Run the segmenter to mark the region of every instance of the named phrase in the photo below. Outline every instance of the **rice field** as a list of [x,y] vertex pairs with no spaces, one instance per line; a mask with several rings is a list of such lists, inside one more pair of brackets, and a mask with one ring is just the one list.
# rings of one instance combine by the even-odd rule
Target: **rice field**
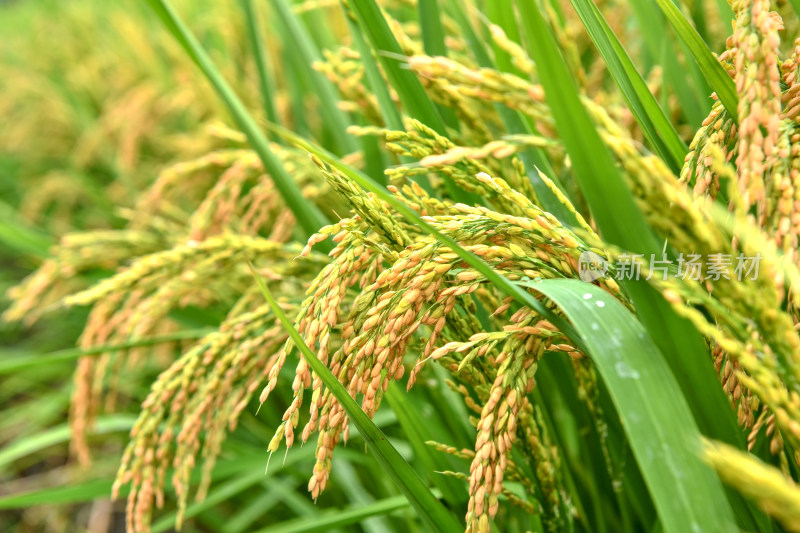
[[11,0],[0,5],[0,532],[417,532],[579,533],[800,532],[800,2],[793,0],[226,0],[221,2]]

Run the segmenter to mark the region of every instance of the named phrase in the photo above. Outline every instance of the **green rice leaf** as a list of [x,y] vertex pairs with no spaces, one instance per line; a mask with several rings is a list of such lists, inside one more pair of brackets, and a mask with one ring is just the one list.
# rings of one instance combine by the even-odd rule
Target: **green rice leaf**
[[[35,490],[19,494],[11,494],[0,498],[0,509],[18,509],[44,505],[53,505],[79,503],[106,497],[112,492],[113,480],[109,479],[98,479],[80,483],[70,483],[69,485]],[[127,486],[120,492],[124,496],[127,492]]]
[[656,0],[670,24],[682,41],[686,44],[700,69],[730,115],[738,122],[738,97],[733,80],[714,56],[708,46],[682,13],[672,0]]
[[651,494],[664,531],[669,533],[738,531],[721,483],[713,471],[701,458],[701,437],[687,402],[662,355],[645,328],[623,305],[599,287],[577,280],[545,280],[541,282],[527,282],[522,284],[548,297],[563,311],[583,340],[587,355],[591,358],[607,387],[618,412],[633,452]]
[[275,92],[270,77],[267,61],[267,56],[263,40],[260,35],[258,21],[258,15],[255,5],[255,0],[241,0],[242,6],[245,13],[245,17],[247,32],[253,51],[259,82],[259,86],[261,94],[265,116],[270,122],[278,122],[274,101]]
[[109,345],[100,345],[89,348],[77,348],[67,349],[40,355],[33,355],[29,354],[11,357],[0,360],[0,376],[28,369],[65,361],[71,361],[87,355],[92,355],[147,346],[151,346],[167,342],[200,338],[215,330],[203,328],[178,331],[167,335],[135,340],[125,343]]
[[573,6],[580,17],[592,40],[605,61],[611,73],[648,140],[658,154],[667,162],[674,172],[678,173],[682,166],[688,149],[679,136],[673,125],[649,90],[644,80],[637,70],[628,54],[592,0],[571,0]]
[[40,230],[31,227],[20,220],[13,207],[4,202],[0,202],[0,245],[21,254],[30,255],[36,257],[47,257],[49,248],[53,243],[51,237]]
[[558,132],[571,158],[573,171],[586,198],[592,213],[605,239],[626,249],[641,252],[660,249],[642,214],[635,204],[632,194],[623,180],[608,150],[597,132],[593,122],[580,100],[578,89],[567,67],[566,62],[543,16],[534,2],[527,0],[517,0],[529,52],[536,63],[540,80],[544,88],[547,102],[552,111]]
[[441,20],[441,16],[438,4],[438,0],[418,0],[418,7],[420,27],[422,34],[423,46],[426,54],[434,56],[447,56],[447,51],[445,44],[445,35]]
[[319,112],[325,126],[329,128],[332,133],[332,140],[340,149],[342,153],[356,151],[356,144],[353,138],[346,132],[349,121],[346,115],[338,107],[339,100],[335,89],[331,83],[324,75],[313,68],[313,63],[322,59],[320,52],[306,27],[301,22],[292,10],[288,0],[272,0],[271,4],[285,32],[285,41],[293,43],[293,48],[297,55],[297,62],[311,84],[314,96],[319,99]]
[[392,32],[379,7],[374,0],[350,0],[348,4],[384,69],[392,87],[396,90],[400,99],[409,115],[419,120],[439,133],[445,135],[446,131],[445,125],[434,104],[413,72],[404,67],[403,57],[404,53]]
[[442,493],[443,498],[452,505],[466,502],[468,498],[464,485],[456,479],[436,473],[437,472],[449,469],[440,456],[435,456],[426,442],[431,440],[430,432],[426,427],[426,420],[409,400],[404,391],[398,389],[396,384],[391,384],[384,397],[391,409],[395,412],[404,434],[408,440],[414,452],[415,456],[420,462],[433,483]]
[[[0,469],[21,458],[57,444],[63,444],[71,439],[71,429],[67,423],[57,426],[20,440],[13,442],[0,450]],[[89,434],[101,434],[128,431],[133,427],[136,417],[124,415],[113,415],[98,418]]]
[[[537,8],[528,0],[517,0],[525,32],[529,40],[528,47],[537,65],[546,97],[554,116],[558,132],[571,158],[574,173],[604,239],[610,243],[648,258],[653,254],[659,258],[663,247],[656,239],[595,128],[586,126],[593,124],[579,97],[578,90],[552,35]],[[715,438],[743,447],[743,439],[733,412],[720,386],[703,339],[689,321],[676,315],[662,297],[643,280],[627,280],[622,285],[635,305],[638,315],[663,353],[687,398],[701,429]]]
[[353,10],[347,10],[346,13],[351,35],[365,69],[365,75],[378,102],[386,127],[398,131],[404,129],[401,116],[390,95],[389,89],[379,70],[371,49],[364,39],[363,31],[354,18]]
[[[192,518],[200,513],[232,498],[238,494],[250,488],[264,480],[265,474],[261,468],[255,468],[248,472],[244,472],[221,484],[215,487],[203,501],[194,503],[187,508],[183,516],[184,519]],[[170,529],[175,525],[176,513],[170,513],[152,525],[152,533],[161,533]]]
[[[668,28],[664,15],[653,2],[632,2],[631,6],[646,46],[649,58],[648,66],[661,65],[663,69],[663,82],[674,92],[687,119],[694,129],[699,129],[711,106],[711,102],[709,96],[712,90],[694,62],[689,60],[686,65],[681,64],[677,53],[679,49],[684,52],[686,58],[690,56],[688,49]],[[667,91],[663,91],[661,96],[662,100],[662,107],[666,108],[669,95]]]

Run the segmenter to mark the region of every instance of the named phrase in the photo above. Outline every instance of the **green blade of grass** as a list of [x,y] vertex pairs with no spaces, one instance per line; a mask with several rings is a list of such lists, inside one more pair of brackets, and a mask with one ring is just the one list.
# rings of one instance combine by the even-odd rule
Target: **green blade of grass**
[[306,344],[260,277],[253,266],[249,264],[254,277],[265,298],[276,316],[308,364],[319,377],[341,405],[366,442],[376,458],[404,495],[432,531],[455,532],[463,529],[452,515],[434,496],[416,473],[391,444],[383,433],[363,411],[325,364],[321,362]]
[[672,27],[681,40],[686,44],[698,66],[725,108],[734,120],[738,122],[738,97],[733,80],[713,55],[707,45],[672,0],[656,0],[661,9]]
[[[655,4],[650,2],[633,2],[631,6],[639,27],[643,39],[649,53],[651,64],[660,64],[663,68],[663,78],[666,85],[673,90],[687,119],[694,129],[698,129],[707,115],[710,108],[709,94],[711,90],[706,81],[693,62],[689,62],[694,68],[689,68],[689,76],[685,75],[687,68],[681,65],[676,53],[678,43],[675,39],[674,34],[667,29],[664,16]],[[668,95],[666,91],[662,94],[665,109]]]
[[[578,225],[574,214],[569,207],[564,205],[561,200],[540,177],[539,170],[551,179],[565,197],[570,198],[543,150],[533,148],[518,154],[525,167],[528,178],[532,185],[542,208],[552,214],[566,226],[573,227]],[[502,71],[520,74],[518,70],[512,66],[506,52],[498,47],[495,53],[495,63],[491,59],[482,40],[478,39],[475,31],[472,27],[468,18],[456,0],[450,0],[451,11],[465,36],[480,66],[490,68],[498,68]],[[497,103],[495,106],[508,132],[514,134],[539,134],[530,118],[520,113]],[[502,15],[495,14],[495,21],[514,42],[518,42],[518,31],[513,8],[510,0],[494,0],[490,5],[490,13],[494,10]]]
[[267,64],[267,57],[263,41],[260,35],[259,29],[257,12],[255,6],[255,0],[241,0],[242,6],[245,13],[246,25],[248,37],[252,47],[259,80],[259,86],[261,94],[265,116],[269,121],[278,123],[277,114],[274,104],[274,90],[270,79],[269,70]]
[[[333,460],[332,467],[337,473],[338,485],[346,496],[349,503],[355,507],[370,505],[388,496],[381,489],[386,487],[372,485],[372,482],[382,474],[379,465],[373,462],[373,468],[369,468],[366,472],[346,459],[338,456]],[[377,516],[364,520],[359,524],[364,533],[384,533],[391,528],[390,522],[384,517]],[[400,494],[406,505],[410,505]],[[365,482],[370,488],[365,487]],[[362,475],[365,481],[362,482]]]
[[0,245],[4,246],[21,254],[31,255],[35,257],[47,257],[49,248],[53,243],[51,237],[42,231],[31,227],[19,220],[19,216],[14,208],[4,202],[0,202]]
[[378,102],[386,127],[398,131],[404,129],[401,116],[390,95],[389,89],[379,70],[371,49],[364,39],[362,28],[355,19],[355,15],[349,8],[346,12],[350,32],[365,69],[365,75],[370,87]]
[[[254,486],[264,479],[265,475],[264,471],[259,467],[247,472],[243,472],[232,479],[214,488],[203,501],[194,503],[188,506],[183,516],[184,520],[194,517],[203,511],[211,508]],[[170,529],[175,525],[176,513],[171,513],[163,517],[153,524],[152,529],[152,533],[162,533]]]
[[432,440],[425,426],[425,419],[414,409],[405,395],[405,391],[399,390],[395,384],[391,384],[384,397],[388,403],[389,407],[394,411],[405,435],[413,449],[415,456],[421,463],[433,483],[442,493],[443,498],[453,506],[466,502],[468,496],[462,483],[451,477],[434,473],[449,469],[438,457],[434,456],[426,442]]
[[[391,97],[388,87],[379,69],[371,49],[365,41],[362,30],[355,19],[352,11],[346,9],[345,14],[352,39],[364,67],[366,79],[372,92],[375,96],[386,128],[398,131],[404,130],[401,116]],[[421,175],[414,178],[429,194],[434,194],[426,175]],[[385,186],[386,178],[382,167],[379,172],[376,170],[370,173],[376,181]],[[370,171],[369,166],[365,166],[366,170]],[[407,158],[401,158],[403,162]]]
[[229,518],[219,533],[243,533],[254,529],[253,524],[279,504],[286,492],[295,492],[300,484],[297,480],[290,479],[270,479],[269,483],[263,482],[262,484],[264,491],[241,508],[237,509],[237,513]]
[[136,340],[120,344],[95,346],[91,348],[79,348],[67,349],[36,356],[26,355],[7,358],[0,361],[0,375],[8,374],[43,365],[50,365],[58,362],[74,360],[86,355],[92,355],[153,345],[175,341],[200,338],[214,330],[205,328],[180,331],[167,335]]
[[448,14],[453,17],[461,29],[464,39],[479,65],[487,67],[495,67],[485,43],[486,39],[479,36],[470,22],[467,10],[471,7],[475,7],[468,0],[467,2],[456,0],[445,0],[448,8]]
[[404,67],[402,60],[404,53],[390,29],[377,4],[372,0],[350,0],[348,4],[376,54],[384,69],[392,87],[396,90],[400,99],[408,113],[442,135],[446,135],[446,129],[444,123],[435,106],[414,73]]
[[525,282],[526,286],[548,297],[563,311],[584,341],[590,357],[607,387],[621,419],[633,452],[651,494],[664,530],[672,533],[728,531],[737,531],[731,508],[727,502],[721,482],[700,457],[701,445],[700,435],[688,405],[675,379],[647,331],[623,305],[599,287],[577,280],[546,280],[541,282]]
[[[525,166],[526,172],[542,207],[563,223],[569,226],[576,226],[577,222],[571,210],[564,205],[558,197],[542,179],[539,174],[540,169],[547,175],[566,196],[564,189],[544,152],[536,147],[518,154]],[[454,18],[462,33],[479,66],[487,68],[498,68],[491,56],[485,44],[485,40],[480,38],[478,34],[472,26],[462,3],[456,0],[447,0],[448,13]],[[494,104],[505,126],[509,133],[534,134],[538,133],[531,123],[526,122],[524,115],[500,104]],[[497,6],[502,4],[502,0],[493,0]]]
[[[16,460],[39,451],[53,445],[65,443],[71,438],[71,429],[68,424],[63,424],[12,443],[0,450],[0,469]],[[124,431],[129,431],[136,421],[135,417],[123,415],[112,415],[98,418],[89,434],[101,434]]]
[[[13,494],[0,497],[0,509],[18,509],[38,506],[80,503],[94,500],[98,498],[108,497],[112,490],[114,480],[108,479],[100,479],[79,483],[71,483],[66,486],[35,490],[21,494]],[[128,488],[124,487],[120,494],[124,496],[127,492]]]
[[312,87],[314,94],[319,100],[319,111],[324,124],[332,133],[332,139],[339,147],[341,152],[352,152],[357,150],[353,137],[346,133],[349,120],[345,114],[339,109],[336,91],[331,83],[324,75],[313,68],[313,63],[322,59],[320,52],[307,29],[297,17],[286,0],[272,0],[271,3],[283,27],[286,42],[292,42],[295,50],[299,57],[299,63]]
[[[349,6],[381,64],[392,86],[397,93],[407,113],[442,135],[447,135],[447,128],[433,101],[429,97],[416,75],[405,67],[403,60],[404,53],[391,30],[379,7],[374,0],[350,0],[345,7]],[[455,185],[451,179],[445,179],[444,183],[451,198],[459,202],[474,203],[475,197]]]
[[[98,498],[109,497],[114,483],[114,479],[93,479],[79,483],[72,483],[66,486],[44,488],[22,493],[12,494],[0,497],[0,509],[20,509],[42,505],[53,505],[89,502]],[[254,457],[249,453],[247,456],[240,455],[235,459],[219,462],[213,472],[214,480],[231,477],[237,478],[248,470],[258,470],[263,480],[263,456],[260,454]],[[299,460],[306,460],[313,456],[313,449],[308,452],[302,452],[296,460],[290,453],[287,462],[277,468],[282,468]],[[120,488],[119,496],[125,497],[131,488],[126,485]],[[195,470],[191,476],[192,481],[199,481],[201,474],[201,470]],[[171,487],[165,487],[165,492],[171,492]],[[175,514],[171,513],[170,517],[174,518]]]
[[[509,9],[511,3],[507,0],[488,2],[486,6],[486,13],[491,23],[495,24],[503,29],[508,39],[519,44],[519,34],[515,14],[513,9]],[[493,53],[498,69],[505,72],[509,72],[521,77],[523,76],[523,72],[513,65],[511,56],[507,51],[496,42],[492,40]]]
[[669,165],[676,174],[682,166],[688,149],[679,136],[673,125],[650,92],[645,82],[631,60],[627,52],[611,29],[593,1],[589,0],[570,0],[591,38],[604,60],[643,132],[655,150]]
[[368,505],[347,508],[339,510],[324,512],[320,517],[300,518],[258,530],[254,533],[301,533],[324,532],[340,527],[357,524],[370,517],[385,515],[408,507],[409,503],[402,495],[397,497],[387,498]]
[[[418,0],[418,17],[420,28],[422,34],[423,48],[426,54],[432,56],[448,56],[445,40],[445,33],[442,23],[438,0]],[[458,118],[453,109],[440,104],[436,104],[437,109],[447,126],[454,129],[458,129]]]
[[517,0],[523,26],[523,34],[527,36],[528,51],[536,63],[549,107],[552,111],[558,132],[571,158],[573,170],[604,238],[626,249],[643,253],[647,251],[661,251],[643,216],[636,206],[632,195],[620,175],[608,150],[599,135],[590,116],[581,103],[578,90],[553,36],[538,7],[530,0]]
[[[735,16],[728,0],[716,0],[717,10],[721,22],[724,28],[728,29],[732,27],[732,23],[735,18]],[[792,3],[798,0],[790,0]]]
[[147,0],[149,5],[162,21],[165,26],[203,73],[227,106],[237,124],[245,134],[250,144],[261,160],[265,169],[270,175],[282,197],[304,231],[305,236],[309,237],[328,222],[320,210],[303,196],[298,185],[287,172],[270,148],[268,140],[242,102],[224,78],[204,49],[167,0]]
[[438,4],[438,0],[419,0],[418,5],[419,19],[420,27],[422,34],[423,46],[426,54],[433,56],[447,56],[447,51],[445,44],[445,36],[441,21],[441,17]]

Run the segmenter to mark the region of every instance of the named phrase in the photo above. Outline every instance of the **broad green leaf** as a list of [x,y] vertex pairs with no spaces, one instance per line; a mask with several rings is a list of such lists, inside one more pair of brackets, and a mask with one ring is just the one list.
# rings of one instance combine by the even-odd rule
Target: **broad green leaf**
[[[517,0],[529,51],[536,62],[540,78],[561,139],[570,156],[574,174],[604,240],[623,249],[649,257],[660,257],[662,248],[633,199],[632,195],[581,102],[578,90],[554,39],[538,8],[529,0]],[[626,280],[621,285],[634,303],[638,315],[658,345],[688,399],[701,429],[716,438],[740,446],[744,445],[741,431],[719,383],[703,338],[688,320],[678,317],[663,298],[643,280]]]
[[592,0],[571,0],[573,6],[606,64],[648,140],[657,152],[669,165],[676,174],[682,166],[688,149],[679,136],[672,123],[655,99],[627,53]]
[[383,433],[363,411],[325,364],[321,362],[306,344],[251,264],[253,275],[270,307],[308,364],[334,396],[358,430],[379,462],[423,520],[432,531],[455,532],[463,529],[452,515],[434,496],[416,473],[392,445]]
[[201,70],[228,108],[237,124],[245,134],[250,144],[259,157],[285,202],[304,231],[306,237],[310,237],[328,222],[320,210],[303,196],[298,185],[287,172],[271,149],[268,140],[242,102],[224,78],[204,49],[167,0],[147,0],[148,3],[183,49]]
[[681,12],[672,0],[656,0],[673,29],[687,46],[703,74],[719,98],[725,108],[733,119],[738,122],[738,97],[733,80],[717,60],[701,37]]
[[721,483],[712,470],[701,459],[701,438],[690,409],[675,379],[648,332],[624,306],[599,287],[577,280],[546,280],[541,282],[525,282],[525,286],[551,299],[564,313],[583,340],[587,355],[593,361],[613,400],[634,454],[650,492],[665,532],[672,533],[738,531]]

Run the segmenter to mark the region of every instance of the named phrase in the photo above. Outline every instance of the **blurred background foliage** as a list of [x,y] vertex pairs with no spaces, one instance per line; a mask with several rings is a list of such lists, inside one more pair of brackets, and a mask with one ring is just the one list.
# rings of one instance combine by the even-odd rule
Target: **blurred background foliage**
[[[0,290],[4,294],[62,251],[76,269],[61,273],[33,299],[0,299],[0,308],[22,321],[0,321],[0,531],[124,531],[125,503],[108,499],[129,433],[156,377],[200,338],[220,325],[248,278],[208,279],[213,295],[169,310],[163,326],[112,350],[80,345],[80,334],[91,317],[85,307],[54,308],[60,299],[105,279],[136,257],[202,240],[220,229],[203,218],[203,201],[232,161],[249,161],[241,188],[250,193],[263,175],[219,97],[144,1],[20,0],[0,3]],[[277,2],[175,0],[173,4],[248,109],[263,125],[267,119],[323,146],[379,179],[397,177],[418,152],[403,147],[428,142],[428,131],[408,123],[390,151],[382,149],[374,135],[344,136],[337,122],[343,113],[348,125],[377,126],[390,122],[352,49],[339,50],[351,31],[337,1]],[[314,502],[306,489],[316,450],[310,445],[277,452],[264,476],[269,439],[293,400],[292,389],[278,386],[258,413],[258,398],[252,398],[221,449],[206,498],[188,503],[183,530],[237,533],[247,531],[418,531],[425,526],[353,430],[348,448],[337,450],[328,489]],[[552,431],[553,442],[538,443],[544,453],[560,448],[565,487],[554,507],[581,507],[575,515],[555,517],[574,531],[661,530],[626,442],[607,457],[606,438],[618,438],[622,431],[604,386],[589,391],[567,357],[542,358],[537,376],[537,424]],[[373,420],[458,518],[467,509],[465,484],[435,472],[469,470],[470,456],[419,453],[427,439],[470,451],[475,443],[475,424],[443,368],[428,368],[407,395],[396,394]],[[712,111],[711,86],[652,2],[596,2],[684,143],[688,145]],[[511,30],[514,21],[495,2],[441,2],[444,39],[430,41],[416,1],[383,1],[420,55],[445,51],[471,69],[486,65],[464,29],[475,23],[499,70],[524,77],[538,73],[513,34],[488,42],[488,19]],[[573,75],[583,90],[635,144],[653,148],[568,1],[540,2]],[[102,394],[104,406],[88,434],[92,463],[78,463],[68,421],[77,359],[109,352],[125,352],[136,363],[115,362],[113,393]],[[332,221],[348,214],[352,206],[335,194],[348,186],[322,173],[298,150],[272,135],[281,159],[311,203]],[[433,82],[438,108],[447,125],[478,146],[502,128],[497,104],[510,105],[499,96],[465,105]],[[725,0],[695,0],[684,11],[713,51],[723,51],[734,13]],[[588,217],[587,200],[562,146],[538,139],[547,170],[582,214]],[[282,243],[304,240],[300,225],[279,201],[264,204],[268,220],[247,229]],[[313,255],[305,264],[261,274],[286,279],[285,296],[300,301],[304,285],[324,262]],[[545,530],[542,516],[532,517],[525,505],[502,508],[499,532]],[[790,443],[782,455],[769,452],[785,444],[770,433],[755,445],[754,455],[797,476]],[[173,530],[179,500],[168,486],[165,505],[153,516],[153,532]],[[250,36],[252,20],[263,39],[269,84],[261,76]],[[789,38],[797,33],[798,23],[789,2],[776,2]],[[525,481],[511,480],[504,502],[526,493]],[[490,162],[493,170],[524,176],[514,162]],[[623,468],[630,484],[623,492],[607,465]],[[443,66],[421,61],[411,66],[421,76]],[[549,116],[541,132],[548,139],[559,137]],[[288,385],[294,376],[288,367],[279,375]],[[431,174],[435,188],[443,190],[446,182]],[[781,50],[790,54],[793,39],[785,38]],[[388,96],[397,101],[398,87],[389,87]],[[200,484],[200,472],[192,472],[192,484]],[[148,236],[136,241],[138,229]]]

